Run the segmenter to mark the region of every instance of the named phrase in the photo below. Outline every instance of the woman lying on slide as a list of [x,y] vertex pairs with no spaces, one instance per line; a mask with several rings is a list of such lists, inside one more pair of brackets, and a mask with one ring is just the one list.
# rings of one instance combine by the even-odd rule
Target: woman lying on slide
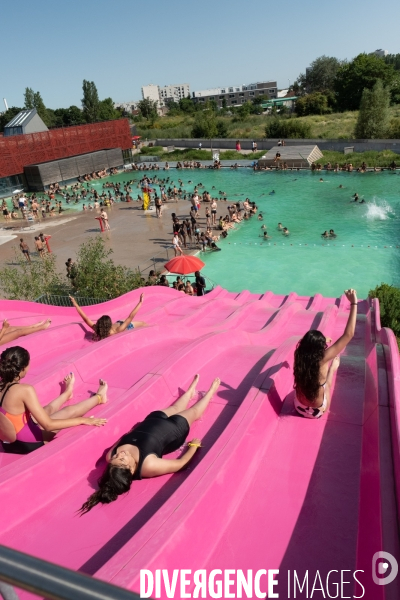
[[319,418],[329,409],[331,388],[334,372],[338,369],[340,362],[339,355],[344,349],[354,336],[357,313],[357,295],[355,289],[349,289],[344,292],[350,303],[350,314],[343,334],[335,343],[328,347],[328,343],[332,341],[317,330],[310,330],[298,343],[295,351],[294,362],[294,368],[295,408],[300,415],[309,418]]
[[49,319],[47,319],[30,326],[11,326],[6,319],[3,322],[2,327],[0,330],[0,346],[10,342],[14,341],[20,337],[24,336],[46,329],[50,326],[51,322]]
[[113,324],[111,318],[106,315],[101,316],[95,323],[89,318],[87,316],[72,296],[70,296],[70,300],[85,323],[94,331],[96,340],[104,339],[112,335],[123,332],[127,329],[131,329],[148,325],[146,322],[140,321],[132,321],[142,305],[144,293],[141,293],[139,302],[129,315],[125,321],[118,321]]
[[162,456],[179,449],[184,443],[189,433],[191,424],[201,417],[220,384],[220,379],[215,379],[207,393],[195,404],[190,408],[186,408],[189,402],[196,392],[196,386],[200,377],[196,375],[188,390],[168,408],[151,412],[143,421],[135,426],[116,443],[109,451],[106,457],[108,464],[105,472],[99,480],[99,490],[91,495],[83,505],[80,510],[83,515],[99,503],[109,503],[116,500],[118,496],[129,491],[132,481],[176,472],[182,469],[192,458],[201,444],[200,439],[193,439],[188,445],[188,449],[179,459],[163,459]]
[[28,350],[18,346],[5,349],[0,356],[0,438],[5,453],[26,454],[40,447],[53,438],[55,433],[60,430],[80,425],[103,426],[107,420],[91,417],[87,418],[82,416],[97,405],[107,402],[107,384],[101,379],[97,394],[79,403],[63,408],[61,406],[73,396],[74,376],[72,372],[64,378],[65,390],[60,396],[44,407],[40,406],[34,387],[30,385],[20,383],[21,379],[25,377],[29,369],[30,357]]

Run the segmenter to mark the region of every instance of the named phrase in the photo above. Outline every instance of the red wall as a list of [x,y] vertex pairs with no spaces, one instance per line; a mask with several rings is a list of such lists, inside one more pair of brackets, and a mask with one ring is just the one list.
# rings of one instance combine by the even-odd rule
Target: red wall
[[49,161],[104,149],[119,147],[124,150],[132,147],[130,128],[127,119],[117,120],[51,130],[37,133],[4,137],[0,137],[0,178],[23,173],[24,166]]

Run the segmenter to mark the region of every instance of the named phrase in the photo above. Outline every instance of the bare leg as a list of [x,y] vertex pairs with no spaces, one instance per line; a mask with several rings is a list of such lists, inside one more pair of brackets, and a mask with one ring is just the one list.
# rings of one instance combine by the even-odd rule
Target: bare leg
[[[107,402],[107,390],[108,386],[106,382],[100,379],[99,383],[100,383],[97,393],[93,396],[85,400],[57,411],[50,415],[52,419],[68,419],[82,416],[98,404],[103,404]],[[98,395],[102,396],[101,397],[101,401],[99,401]]]
[[336,356],[332,361],[330,366],[328,370],[325,389],[325,393],[327,402],[327,405],[326,410],[329,410],[331,399],[331,390],[334,373],[336,372],[340,364],[340,357]]
[[216,378],[213,382],[210,388],[206,394],[194,405],[190,408],[178,413],[186,419],[191,427],[193,422],[197,420],[201,417],[218,388],[221,382],[219,378]]
[[199,380],[199,376],[200,375],[196,374],[190,386],[187,391],[174,402],[169,408],[161,409],[168,417],[176,414],[180,413],[186,409],[189,402],[196,392],[196,386]]
[[75,377],[73,373],[69,373],[64,379],[65,385],[65,390],[55,399],[43,408],[50,417],[55,413],[59,411],[64,403],[66,402],[72,397],[74,384],[75,382]]
[[9,326],[1,338],[1,343],[3,344],[14,341],[20,337],[25,336],[38,331],[46,329],[50,326],[51,322],[50,320],[46,320],[31,326]]
[[142,321],[133,321],[132,323],[135,329],[136,328],[143,327],[149,325],[146,322]]

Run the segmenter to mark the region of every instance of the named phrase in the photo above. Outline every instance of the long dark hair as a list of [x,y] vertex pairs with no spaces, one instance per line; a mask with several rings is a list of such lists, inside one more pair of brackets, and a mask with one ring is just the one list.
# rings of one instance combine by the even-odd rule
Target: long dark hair
[[297,344],[294,356],[294,388],[298,391],[311,402],[317,399],[320,387],[319,379],[320,367],[320,363],[324,356],[326,348],[326,338],[319,330],[309,330],[306,334]]
[[122,494],[127,493],[130,489],[133,477],[129,469],[109,464],[103,474],[98,481],[99,490],[92,494],[79,510],[82,515],[90,511],[95,506],[100,503],[107,504],[117,500],[118,496]]
[[106,339],[110,334],[111,329],[112,325],[112,321],[110,317],[105,315],[100,317],[94,326],[94,330],[97,340]]
[[21,371],[29,365],[30,359],[30,355],[27,350],[19,346],[10,347],[2,352],[0,356],[0,390],[3,390],[8,384],[12,382],[20,375]]

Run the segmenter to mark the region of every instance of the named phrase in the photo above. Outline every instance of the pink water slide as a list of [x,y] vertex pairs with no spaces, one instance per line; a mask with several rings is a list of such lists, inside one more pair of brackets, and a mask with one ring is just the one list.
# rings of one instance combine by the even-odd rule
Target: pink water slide
[[[398,578],[388,585],[379,585],[371,579],[374,554],[384,550],[399,562],[400,436],[400,362],[396,340],[391,330],[381,327],[378,300],[360,302],[355,336],[342,355],[333,390],[330,412],[317,421],[300,418],[293,409],[293,360],[296,343],[311,327],[334,339],[342,335],[350,310],[346,298],[280,296],[272,294],[230,293],[219,287],[202,298],[187,297],[172,289],[148,287],[139,317],[149,323],[149,327],[128,331],[96,343],[74,309],[13,301],[0,301],[0,316],[15,324],[30,324],[46,316],[52,319],[51,328],[15,341],[31,352],[31,368],[25,382],[33,384],[43,405],[58,394],[63,377],[72,370],[77,378],[73,403],[95,392],[100,376],[109,383],[109,402],[94,409],[91,414],[109,419],[105,428],[79,427],[61,432],[51,443],[25,457],[0,453],[0,496],[1,518],[0,543],[135,591],[140,592],[140,572],[165,571],[168,585],[173,581],[174,569],[223,573],[241,570],[245,574],[273,570],[279,598],[334,597],[334,582],[343,587],[338,597],[361,597],[371,600],[391,600],[400,597]],[[77,511],[93,490],[105,466],[104,451],[151,411],[167,406],[185,390],[196,372],[200,374],[199,394],[218,376],[222,384],[202,419],[193,425],[189,437],[201,437],[203,446],[184,472],[135,482],[128,494],[79,518]],[[138,301],[140,289],[107,303],[86,308],[92,319],[108,313],[114,320],[123,319]],[[293,577],[314,588],[317,571],[324,591],[293,593]],[[183,598],[178,577],[175,591],[169,592],[164,583],[151,596]],[[260,589],[267,592],[267,574],[260,576]],[[192,593],[196,584],[189,577],[186,593]],[[26,592],[20,592],[21,598],[34,598]]]

